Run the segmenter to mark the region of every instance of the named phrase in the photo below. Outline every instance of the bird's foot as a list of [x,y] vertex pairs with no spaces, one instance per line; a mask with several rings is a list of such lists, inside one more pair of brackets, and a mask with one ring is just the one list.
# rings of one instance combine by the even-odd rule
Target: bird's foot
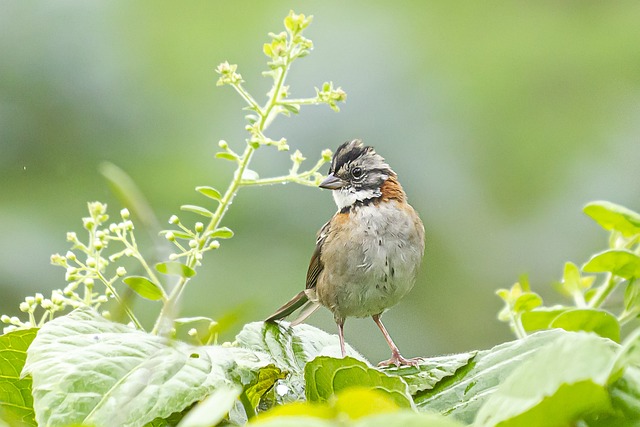
[[391,358],[385,361],[380,362],[377,367],[383,367],[395,365],[397,367],[405,366],[409,366],[418,367],[420,362],[424,359],[419,357],[409,359],[405,358],[399,353],[393,352]]

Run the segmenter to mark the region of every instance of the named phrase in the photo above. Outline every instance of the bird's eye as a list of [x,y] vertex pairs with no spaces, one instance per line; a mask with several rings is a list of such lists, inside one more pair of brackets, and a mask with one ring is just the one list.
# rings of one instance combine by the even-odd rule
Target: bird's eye
[[358,167],[356,167],[352,169],[351,173],[354,178],[356,178],[356,179],[361,177],[363,173],[362,168]]

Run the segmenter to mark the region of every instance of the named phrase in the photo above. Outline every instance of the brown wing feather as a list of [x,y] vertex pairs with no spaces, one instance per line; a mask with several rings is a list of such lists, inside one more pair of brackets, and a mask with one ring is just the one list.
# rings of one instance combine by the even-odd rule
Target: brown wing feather
[[306,280],[306,289],[312,289],[316,287],[318,277],[325,265],[321,261],[321,250],[330,228],[330,222],[328,222],[319,230],[316,241],[316,246],[311,258]]

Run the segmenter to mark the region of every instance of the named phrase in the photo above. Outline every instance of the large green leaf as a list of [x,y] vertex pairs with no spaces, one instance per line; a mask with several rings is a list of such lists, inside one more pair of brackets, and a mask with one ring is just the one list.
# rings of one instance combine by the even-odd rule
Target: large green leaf
[[177,427],[207,427],[217,425],[227,414],[235,402],[242,392],[242,388],[238,386],[220,386],[210,395],[188,412],[186,416],[180,421]]
[[469,362],[478,352],[463,353],[422,359],[417,367],[409,366],[383,368],[383,372],[389,375],[401,377],[409,386],[409,391],[412,396],[421,391],[432,389],[438,383],[444,379],[455,374],[460,369],[466,366]]
[[251,381],[254,372],[269,362],[244,349],[218,346],[196,347],[135,330],[123,325],[108,321],[91,309],[83,308],[47,323],[39,332],[29,349],[24,372],[32,375],[33,381],[34,408],[39,426],[61,426],[84,423],[100,426],[126,425],[140,426],[159,418],[165,418],[204,398],[218,388]]
[[397,376],[391,376],[369,366],[365,363],[350,357],[338,359],[324,356],[320,356],[308,363],[305,368],[306,397],[309,402],[325,402],[341,391],[355,386],[364,387],[378,391],[393,401],[400,407],[411,408],[413,403],[410,396],[407,384]]
[[607,390],[607,386],[614,364],[617,346],[609,340],[604,339],[592,334],[583,333],[567,333],[544,347],[515,369],[503,383],[499,385],[479,411],[475,423],[484,427],[501,426],[543,427],[551,424],[561,426],[570,425],[590,414],[598,414],[612,412]]
[[414,396],[414,400],[419,410],[437,412],[447,415],[451,415],[462,422],[471,423],[482,405],[497,388],[522,361],[531,357],[545,345],[553,342],[570,332],[557,330],[544,331],[533,334],[523,339],[501,344],[489,350],[481,351],[464,366],[458,369],[454,375],[445,378],[432,389],[419,392]]
[[15,426],[36,426],[33,407],[33,399],[31,393],[31,378],[21,378],[20,374],[25,363],[28,348],[37,334],[37,329],[30,329],[26,330],[17,330],[0,336],[0,415]]
[[583,208],[584,212],[592,218],[605,229],[610,231],[615,230],[623,234],[624,236],[629,237],[640,233],[640,214],[630,210],[620,205],[605,201],[596,201],[588,204]]
[[588,272],[610,272],[615,275],[628,279],[636,278],[640,277],[640,257],[631,251],[625,250],[611,249],[595,254],[583,267],[583,271]]
[[568,331],[578,331],[593,332],[603,337],[619,342],[620,338],[620,325],[616,317],[604,310],[594,309],[573,309],[562,312],[549,323],[549,328],[561,328]]
[[[256,352],[266,353],[277,367],[286,371],[288,375],[285,379],[278,381],[278,392],[275,397],[279,403],[289,402],[304,399],[304,368],[307,362],[320,355],[340,357],[339,336],[327,333],[310,325],[302,324],[292,327],[286,322],[273,323],[267,322],[254,322],[246,325],[236,337],[236,344],[240,347]],[[346,349],[348,355],[362,360],[365,359],[347,344]]]
[[280,427],[284,426],[365,427],[459,427],[463,426],[452,419],[436,414],[427,414],[419,413],[406,409],[400,409],[396,403],[387,395],[377,390],[361,387],[352,387],[339,392],[328,401],[320,403],[306,402],[296,402],[277,407],[270,411],[260,415],[248,425],[255,425]]

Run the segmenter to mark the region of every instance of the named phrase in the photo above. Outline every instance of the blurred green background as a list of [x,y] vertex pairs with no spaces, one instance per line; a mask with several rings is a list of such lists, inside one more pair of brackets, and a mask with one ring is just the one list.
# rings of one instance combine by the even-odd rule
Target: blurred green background
[[[360,138],[377,149],[397,171],[411,201],[424,220],[428,235],[425,267],[412,294],[385,316],[387,326],[406,356],[431,355],[487,347],[512,337],[508,327],[495,319],[501,305],[494,289],[510,286],[524,272],[551,304],[557,298],[549,285],[560,277],[565,260],[581,264],[606,245],[606,234],[580,212],[586,202],[602,198],[640,210],[640,3],[633,1],[444,2],[436,1],[237,1],[151,2],[70,0],[53,2],[3,1],[0,14],[0,312],[15,315],[19,303],[27,295],[64,286],[64,270],[48,265],[51,252],[66,252],[65,232],[80,231],[88,200],[106,201],[114,218],[121,207],[97,169],[105,159],[125,169],[140,186],[163,223],[185,203],[207,203],[193,189],[196,185],[226,186],[232,170],[229,163],[213,158],[220,138],[239,150],[245,137],[241,100],[230,87],[216,88],[214,68],[224,60],[237,64],[249,90],[258,98],[268,90],[270,81],[260,75],[267,61],[261,51],[269,31],[280,31],[289,8],[315,17],[306,35],[315,42],[314,54],[297,62],[289,80],[293,97],[314,95],[313,88],[330,79],[349,94],[338,115],[326,107],[304,108],[298,117],[277,119],[268,136],[285,137],[314,163],[323,148],[334,148],[347,139]],[[336,211],[329,192],[289,185],[241,190],[224,222],[237,235],[208,257],[184,297],[183,314],[220,318],[234,312],[236,321],[221,338],[231,339],[242,323],[261,319],[302,288],[317,229]],[[347,340],[372,360],[389,357],[385,342],[370,319],[350,319],[346,326]],[[290,165],[289,154],[266,148],[258,151],[253,166],[264,177],[285,172]],[[323,309],[309,322],[335,333],[332,316]],[[148,322],[158,306],[145,303]]]

